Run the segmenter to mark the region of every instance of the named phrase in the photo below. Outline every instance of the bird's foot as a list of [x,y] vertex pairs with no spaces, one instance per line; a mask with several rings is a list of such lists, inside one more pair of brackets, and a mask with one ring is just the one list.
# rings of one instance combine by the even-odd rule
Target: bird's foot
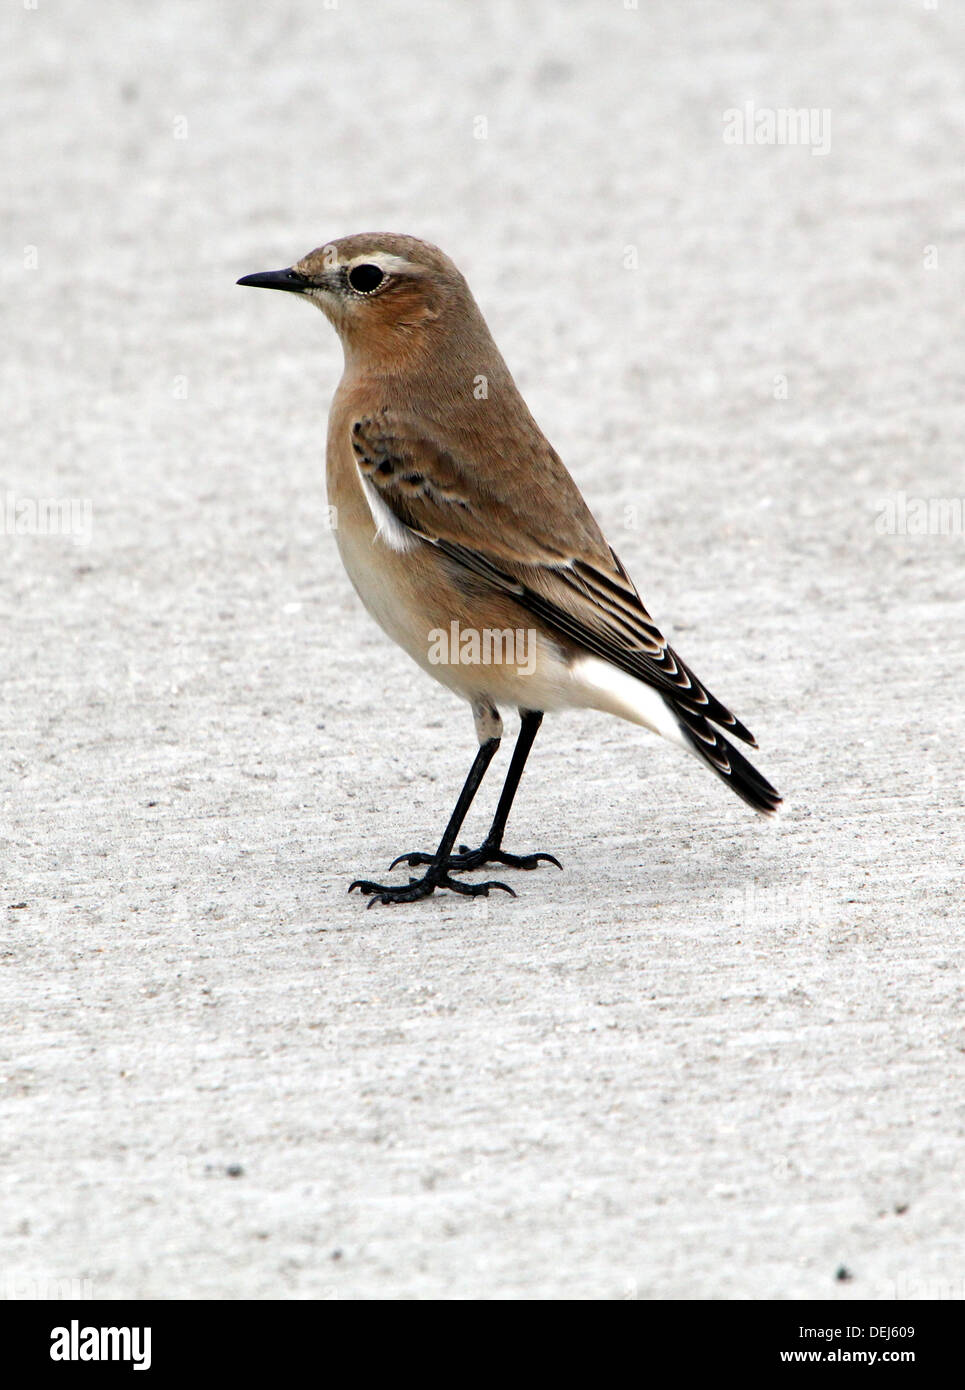
[[[532,870],[547,861],[562,870],[562,865],[553,855],[543,852],[526,855],[515,855],[502,850],[500,846],[485,842],[478,849],[472,850],[466,845],[460,845],[458,853],[450,855],[443,866],[448,873],[471,871],[492,863],[523,870]],[[412,852],[397,856],[390,868],[404,862],[410,867],[435,864],[435,856],[423,852]]]
[[410,878],[408,885],[385,885],[365,880],[355,880],[348,889],[350,893],[357,888],[364,895],[370,895],[369,907],[379,904],[407,903],[418,901],[429,896],[438,888],[445,888],[465,896],[488,896],[491,890],[500,889],[515,897],[515,891],[503,882],[464,883],[452,878],[448,872],[449,861],[437,866],[431,855],[425,858],[430,865],[429,872],[421,879]]

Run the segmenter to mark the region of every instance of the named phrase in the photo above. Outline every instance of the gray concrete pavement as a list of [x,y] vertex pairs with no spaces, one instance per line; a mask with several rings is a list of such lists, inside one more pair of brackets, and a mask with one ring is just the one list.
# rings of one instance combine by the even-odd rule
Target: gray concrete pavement
[[[961,11],[903,3],[835,5],[405,4],[65,4],[4,13],[4,397],[0,595],[3,647],[0,1292],[31,1297],[63,1280],[98,1297],[962,1297],[965,1139],[962,915],[963,546],[951,503],[965,494],[962,459]],[[522,390],[684,658],[758,734],[761,767],[788,797],[778,822],[764,825],[693,761],[631,726],[586,713],[546,721],[512,821],[511,847],[552,849],[566,868],[518,876],[519,899],[366,911],[347,883],[436,838],[475,748],[469,713],[392,648],[359,608],[324,525],[322,440],[341,353],[322,317],[287,299],[235,290],[237,275],[286,264],[325,239],[370,228],[410,232],[440,243],[465,271]],[[829,111],[830,146],[727,143],[725,112]],[[77,502],[72,534],[41,535],[18,504],[48,497]],[[504,749],[470,827],[482,833],[509,750]]]

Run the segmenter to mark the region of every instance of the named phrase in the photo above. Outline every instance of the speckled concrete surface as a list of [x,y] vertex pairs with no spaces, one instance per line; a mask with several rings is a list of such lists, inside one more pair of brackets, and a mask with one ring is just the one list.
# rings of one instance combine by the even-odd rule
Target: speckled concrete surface
[[[3,653],[0,1292],[16,1298],[61,1289],[104,1297],[962,1297],[963,1281],[962,703],[965,539],[935,509],[965,495],[962,461],[962,13],[955,6],[569,3],[87,4],[44,2],[3,13],[3,464]],[[475,748],[469,712],[392,648],[359,608],[325,528],[321,449],[341,353],[322,317],[288,300],[235,289],[237,275],[288,263],[323,240],[367,228],[410,232],[440,243],[465,271],[526,396],[661,621],[696,671],[758,734],[761,766],[788,798],[778,823],[764,825],[694,762],[635,728],[586,713],[545,723],[511,825],[511,846],[554,850],[565,868],[518,876],[519,899],[366,911],[347,883],[436,838]],[[830,148],[728,143],[727,111],[828,111]],[[76,535],[17,534],[18,503],[49,497],[78,502]],[[931,534],[898,534],[887,510],[899,497],[934,508]],[[506,749],[470,825],[487,825]]]

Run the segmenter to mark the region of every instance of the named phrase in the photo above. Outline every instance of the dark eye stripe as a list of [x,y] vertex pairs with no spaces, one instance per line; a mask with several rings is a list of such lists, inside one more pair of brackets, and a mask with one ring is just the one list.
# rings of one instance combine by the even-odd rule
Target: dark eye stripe
[[370,293],[380,285],[385,277],[383,272],[378,266],[366,263],[358,265],[352,268],[348,275],[348,282],[354,290],[360,293]]

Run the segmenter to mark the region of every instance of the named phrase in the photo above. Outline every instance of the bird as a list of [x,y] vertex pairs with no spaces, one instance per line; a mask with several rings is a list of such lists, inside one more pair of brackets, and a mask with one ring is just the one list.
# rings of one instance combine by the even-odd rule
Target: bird
[[[757,812],[770,816],[783,798],[730,740],[758,747],[748,728],[706,688],[665,639],[561,459],[529,412],[463,275],[440,249],[411,235],[376,233],[345,236],[318,247],[285,269],[244,275],[237,284],[292,293],[320,308],[341,340],[345,366],[328,415],[326,474],[331,524],[348,577],[373,619],[430,675],[470,704],[479,745],[436,851],[407,851],[391,863],[426,870],[402,883],[357,879],[348,888],[381,905],[418,902],[443,889],[466,897],[515,891],[502,880],[470,881],[459,876],[490,865],[526,870],[561,862],[550,853],[512,854],[502,847],[510,810],[544,714],[572,707],[597,709],[643,726],[694,754]],[[519,712],[519,731],[490,830],[478,849],[456,844],[467,812],[501,742],[505,708]]]

